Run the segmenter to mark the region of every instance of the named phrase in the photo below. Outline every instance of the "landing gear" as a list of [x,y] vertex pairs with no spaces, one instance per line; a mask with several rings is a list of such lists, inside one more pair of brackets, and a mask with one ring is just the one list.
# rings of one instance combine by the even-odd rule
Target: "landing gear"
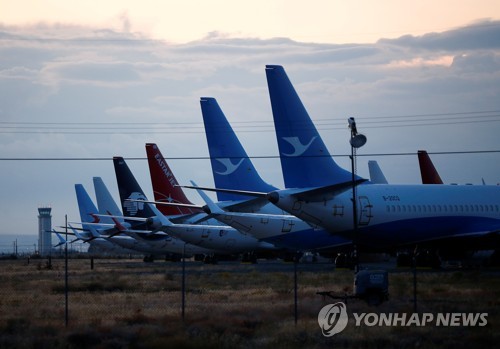
[[335,259],[335,267],[338,268],[354,270],[356,265],[356,258],[353,253],[339,253]]
[[242,263],[247,263],[256,264],[257,262],[257,257],[254,252],[243,253],[241,260]]
[[206,255],[203,260],[204,263],[207,264],[217,264],[217,257],[214,255]]
[[441,261],[439,255],[433,250],[421,250],[419,249],[417,253],[413,252],[406,252],[398,253],[397,258],[397,267],[412,267],[414,262],[412,258],[415,258],[416,266],[422,268],[426,268],[439,269],[441,265]]

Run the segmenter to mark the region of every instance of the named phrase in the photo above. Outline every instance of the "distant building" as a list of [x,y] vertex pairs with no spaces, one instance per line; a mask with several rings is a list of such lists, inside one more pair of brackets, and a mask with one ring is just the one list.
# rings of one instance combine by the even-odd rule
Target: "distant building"
[[38,218],[39,225],[38,248],[39,254],[43,256],[50,255],[52,248],[52,238],[51,215],[51,207],[39,207],[38,210],[39,213]]

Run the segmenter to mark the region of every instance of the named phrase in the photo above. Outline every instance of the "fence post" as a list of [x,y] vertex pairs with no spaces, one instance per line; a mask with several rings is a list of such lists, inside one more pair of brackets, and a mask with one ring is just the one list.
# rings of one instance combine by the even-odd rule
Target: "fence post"
[[297,275],[298,253],[299,252],[296,252],[294,258],[294,315],[295,325],[297,325],[298,319],[298,294]]
[[65,218],[66,239],[65,246],[65,325],[67,328],[68,324],[68,316],[69,318],[68,309],[68,246],[67,237],[68,231],[67,233],[68,226],[67,219],[67,215],[66,213]]
[[182,258],[182,283],[181,287],[182,297],[182,303],[181,305],[182,309],[181,311],[182,317],[183,322],[185,318],[185,253],[186,243],[184,243]]

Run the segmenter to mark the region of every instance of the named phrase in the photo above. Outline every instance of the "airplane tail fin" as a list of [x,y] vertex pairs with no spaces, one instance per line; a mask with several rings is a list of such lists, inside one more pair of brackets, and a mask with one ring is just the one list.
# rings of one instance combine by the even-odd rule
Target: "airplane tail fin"
[[423,185],[424,184],[443,184],[443,182],[439,175],[430,158],[428,154],[425,150],[418,150],[418,157],[421,175]]
[[[93,228],[92,224],[98,223],[104,223],[98,215],[97,217],[98,210],[89,195],[85,189],[82,184],[75,184],[75,191],[76,193],[82,227],[85,231],[89,231]],[[90,222],[91,224],[85,224]]]
[[[147,155],[155,201],[160,201],[188,204],[193,204],[186,196],[182,188],[177,186],[178,183],[174,175],[156,144],[150,143],[146,143],[146,149]],[[189,214],[203,212],[200,209],[184,207],[159,205],[158,208],[163,215],[172,215]]]
[[101,177],[93,177],[94,188],[97,202],[97,206],[100,214],[103,215],[122,216],[122,213],[110,193],[103,181]]
[[375,184],[388,184],[388,182],[377,162],[378,161],[370,160],[369,159],[368,164],[370,176],[370,181]]
[[348,181],[352,177],[350,172],[342,168],[334,161],[324,143],[282,66],[276,65],[266,65],[266,73],[272,109],[284,180],[286,188],[296,188],[314,186],[323,186]]
[[154,216],[154,214],[148,205],[144,203],[135,201],[129,201],[126,199],[141,200],[147,201],[147,198],[125,161],[122,157],[114,157],[113,159],[119,192],[122,209],[124,217],[125,216],[147,218]]
[[[275,187],[267,183],[261,178],[233,130],[217,102],[215,98],[207,97],[201,97],[200,102],[206,135],[211,161],[211,163],[215,186],[219,188],[234,189],[254,191],[269,192],[277,189]],[[238,196],[233,194],[217,192],[217,197],[219,201],[239,201],[249,199],[248,197]]]
[[75,184],[75,190],[77,198],[78,208],[79,206],[80,218],[82,223],[100,223],[99,221],[100,219],[95,215],[98,211],[95,205],[85,189],[82,184]]

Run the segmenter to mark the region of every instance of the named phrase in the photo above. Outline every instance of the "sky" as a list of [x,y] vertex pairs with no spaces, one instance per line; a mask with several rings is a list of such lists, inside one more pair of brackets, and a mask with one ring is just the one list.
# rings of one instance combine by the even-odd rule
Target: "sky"
[[[359,131],[367,136],[368,143],[358,151],[358,174],[367,177],[367,160],[377,160],[389,182],[397,184],[420,183],[416,151],[426,149],[445,183],[496,184],[500,182],[500,7],[499,1],[295,1],[155,1],[151,0],[61,1],[0,0],[0,234],[37,234],[37,207],[51,205],[53,226],[80,220],[73,185],[81,182],[94,198],[92,177],[101,176],[114,196],[118,198],[112,156],[123,156],[147,195],[152,198],[149,172],[145,158],[145,142],[157,143],[180,184],[194,180],[200,185],[213,186],[199,102],[201,96],[215,97],[262,177],[274,186],[283,186],[265,73],[265,64],[282,64],[332,154],[341,166],[350,168],[347,117],[356,117]],[[194,202],[202,203],[195,193],[187,193]]]

